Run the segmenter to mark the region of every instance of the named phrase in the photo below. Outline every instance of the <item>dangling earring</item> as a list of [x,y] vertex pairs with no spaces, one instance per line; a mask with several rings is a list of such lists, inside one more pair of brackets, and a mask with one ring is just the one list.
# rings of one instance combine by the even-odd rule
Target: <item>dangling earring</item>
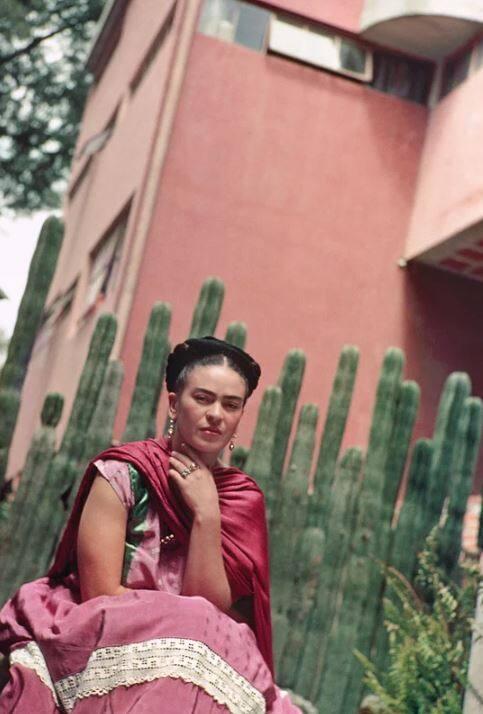
[[168,439],[172,439],[174,432],[175,423],[176,423],[174,418],[170,416],[169,415],[169,419],[167,433]]
[[238,434],[234,433],[231,440],[229,444],[229,450],[232,451],[233,451],[235,447],[235,443],[234,442],[237,437],[237,435]]

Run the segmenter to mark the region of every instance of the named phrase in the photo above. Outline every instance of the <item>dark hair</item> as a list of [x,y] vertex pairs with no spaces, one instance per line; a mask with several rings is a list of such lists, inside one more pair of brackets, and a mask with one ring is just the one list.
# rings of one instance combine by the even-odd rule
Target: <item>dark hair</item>
[[248,397],[248,392],[249,388],[247,379],[240,367],[228,356],[220,353],[218,354],[207,355],[200,357],[184,366],[177,377],[174,388],[174,391],[178,394],[184,389],[188,375],[198,366],[202,366],[221,365],[226,364],[242,378],[246,388],[245,396],[243,402],[244,404]]

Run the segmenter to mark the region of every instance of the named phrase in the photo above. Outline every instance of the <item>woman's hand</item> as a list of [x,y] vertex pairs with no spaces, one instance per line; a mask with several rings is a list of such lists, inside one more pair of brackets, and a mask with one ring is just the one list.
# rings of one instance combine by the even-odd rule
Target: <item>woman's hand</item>
[[[174,450],[169,460],[171,467],[168,472],[170,477],[175,481],[185,502],[196,517],[220,519],[220,512],[218,494],[213,475],[194,450],[189,445],[182,443],[183,453]],[[181,472],[186,469],[191,469],[191,473],[182,477]],[[192,469],[195,464],[196,468]]]
[[[213,475],[196,452],[186,444],[182,444],[183,452],[173,451],[170,461],[169,475],[177,484],[184,500],[193,513],[193,517],[186,566],[183,581],[182,594],[190,596],[198,595],[206,598],[224,612],[228,611],[232,603],[231,592],[223,562],[221,536],[221,517],[217,490]],[[185,469],[192,469],[184,478],[180,473]]]

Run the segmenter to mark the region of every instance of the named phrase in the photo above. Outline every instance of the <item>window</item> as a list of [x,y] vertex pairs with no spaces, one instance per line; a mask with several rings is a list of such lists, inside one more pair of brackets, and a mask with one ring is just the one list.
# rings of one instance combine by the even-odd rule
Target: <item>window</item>
[[122,250],[123,241],[126,230],[129,214],[129,205],[121,214],[95,248],[91,255],[89,278],[86,295],[86,307],[90,308],[94,306],[100,297],[104,297],[115,283],[117,276]]
[[327,30],[300,21],[272,16],[270,23],[268,49],[272,52],[364,81],[370,81],[372,77],[372,54],[362,45],[350,39],[336,35]]
[[175,14],[176,6],[174,3],[173,6],[169,12],[158,33],[151,44],[145,55],[132,80],[131,79],[130,87],[132,94],[136,91],[151,66],[166,38],[173,24]]
[[[200,32],[227,42],[236,43],[261,51],[265,51],[285,57],[362,82],[380,91],[423,104],[427,104],[434,73],[434,65],[431,61],[416,59],[392,52],[373,48],[355,38],[337,34],[337,32],[295,16],[277,15],[255,5],[239,0],[204,0],[198,27]],[[483,65],[483,41],[481,47],[481,61]]]
[[45,310],[39,332],[35,342],[35,351],[42,349],[50,340],[53,332],[58,326],[61,321],[67,316],[72,306],[77,286],[77,279],[64,293],[54,300],[54,302]]
[[427,103],[434,71],[433,63],[409,58],[402,55],[394,54],[376,50],[374,54],[374,75],[371,86],[380,91],[423,104]]
[[80,173],[68,193],[69,200],[72,200],[78,191],[89,171],[93,157],[102,149],[111,137],[117,122],[120,104],[119,103],[111,116],[104,129],[90,137],[83,145],[75,158],[79,161],[83,156],[87,157],[85,164]]
[[86,162],[80,173],[68,192],[69,201],[71,201],[77,193],[84,181],[89,171],[92,160],[92,156],[90,156]]
[[265,46],[265,39],[270,13],[260,7],[238,0],[205,0],[201,12],[198,29],[203,34],[228,42],[236,43],[255,50],[262,51]]
[[103,130],[95,134],[88,139],[86,141],[81,148],[75,159],[79,159],[83,156],[91,157],[103,148],[111,136],[116,125],[120,105],[118,104]]

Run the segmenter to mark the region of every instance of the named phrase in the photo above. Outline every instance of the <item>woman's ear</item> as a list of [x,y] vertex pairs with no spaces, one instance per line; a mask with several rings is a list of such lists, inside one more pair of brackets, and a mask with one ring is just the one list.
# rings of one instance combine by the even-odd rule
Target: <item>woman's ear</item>
[[169,392],[168,395],[168,400],[169,406],[168,410],[169,412],[169,416],[175,419],[177,415],[177,394],[174,392]]

